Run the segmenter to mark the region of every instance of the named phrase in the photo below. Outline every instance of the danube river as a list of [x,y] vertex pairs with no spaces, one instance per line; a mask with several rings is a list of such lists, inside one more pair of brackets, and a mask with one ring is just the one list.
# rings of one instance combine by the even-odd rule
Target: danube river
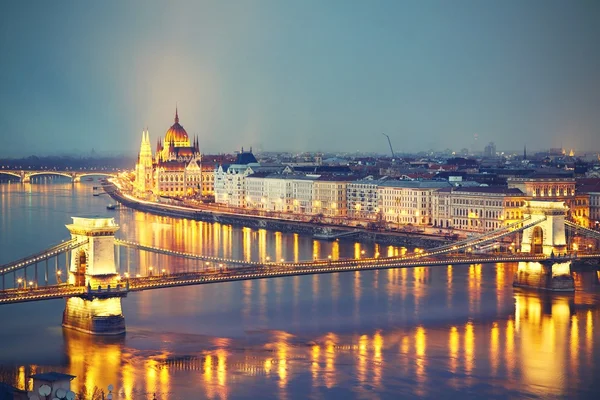
[[[115,399],[156,399],[385,398],[596,398],[600,390],[600,288],[596,271],[578,272],[575,277],[578,289],[574,295],[553,295],[512,289],[512,277],[517,265],[490,264],[340,273],[163,289],[131,294],[122,301],[128,334],[117,338],[98,338],[60,328],[64,300],[0,306],[0,379],[26,389],[31,373],[54,370],[75,375],[73,390],[114,387]],[[397,254],[407,249],[358,244],[351,241],[319,242],[309,237],[154,216],[130,210],[107,211],[108,196],[92,196],[92,182],[74,184],[47,178],[31,184],[0,184],[0,265],[38,251],[69,237],[65,226],[72,216],[114,216],[121,229],[116,236],[145,244],[233,258],[307,260],[315,257],[359,257],[363,254]],[[198,267],[178,259],[120,250],[121,270],[143,273],[165,269],[171,271]]]

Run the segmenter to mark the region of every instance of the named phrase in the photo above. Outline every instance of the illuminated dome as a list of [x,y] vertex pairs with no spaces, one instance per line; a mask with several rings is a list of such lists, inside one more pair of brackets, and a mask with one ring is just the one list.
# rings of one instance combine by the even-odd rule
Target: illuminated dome
[[164,144],[167,148],[173,141],[175,147],[189,147],[190,143],[188,135],[186,131],[183,126],[179,124],[179,120],[177,108],[175,116],[174,123],[165,134]]

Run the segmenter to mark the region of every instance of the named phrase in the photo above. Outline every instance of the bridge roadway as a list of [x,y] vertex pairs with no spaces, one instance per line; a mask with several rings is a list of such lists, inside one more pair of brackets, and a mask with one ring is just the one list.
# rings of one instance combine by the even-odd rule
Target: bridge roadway
[[[507,263],[523,261],[544,261],[552,259],[557,262],[574,260],[574,256],[558,257],[551,258],[541,255],[515,254],[517,255],[487,255],[467,256],[463,255],[441,259],[427,258],[400,260],[395,258],[380,258],[376,264],[371,260],[349,259],[341,260],[335,264],[328,264],[316,263],[311,266],[296,266],[288,264],[271,263],[196,272],[187,272],[123,279],[124,284],[120,288],[96,290],[64,284],[28,289],[13,289],[0,291],[0,305],[5,304],[84,296],[100,297],[123,296],[130,292],[181,286],[271,278],[291,276],[397,268],[426,267],[491,263]],[[600,253],[577,254],[576,259],[600,259]]]

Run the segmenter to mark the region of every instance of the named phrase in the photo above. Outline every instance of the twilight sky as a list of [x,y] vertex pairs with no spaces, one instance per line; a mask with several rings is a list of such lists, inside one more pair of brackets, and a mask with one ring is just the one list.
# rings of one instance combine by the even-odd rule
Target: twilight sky
[[498,150],[571,146],[582,151],[600,149],[600,1],[503,0],[443,1],[333,1],[147,1],[15,1],[0,2],[0,156],[12,156],[100,152],[137,154],[142,128],[148,125],[153,144],[171,126],[176,102],[182,124],[190,135],[199,135],[202,152],[232,152],[242,146],[268,150],[294,150],[389,151],[382,131],[391,136],[396,152],[471,147],[478,134],[478,149],[495,140]]

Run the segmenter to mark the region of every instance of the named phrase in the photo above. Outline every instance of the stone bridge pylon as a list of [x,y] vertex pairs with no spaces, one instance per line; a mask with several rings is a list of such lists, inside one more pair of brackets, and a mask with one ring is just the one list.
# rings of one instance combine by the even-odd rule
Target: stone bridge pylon
[[514,286],[528,287],[542,290],[559,291],[574,291],[574,281],[571,275],[571,261],[564,259],[552,259],[552,255],[558,258],[562,254],[567,254],[567,245],[565,229],[565,218],[569,209],[563,201],[555,201],[534,200],[526,202],[524,218],[528,218],[532,221],[540,222],[525,229],[522,235],[521,252],[550,256],[550,260],[542,262],[520,262],[514,278]]
[[65,226],[70,232],[73,239],[87,241],[83,245],[72,250],[68,276],[69,284],[77,286],[83,286],[87,288],[86,294],[80,297],[67,298],[63,318],[63,326],[69,328],[97,335],[113,335],[125,333],[125,322],[121,306],[121,298],[126,295],[128,289],[121,284],[115,263],[114,236],[119,227],[112,218],[94,218],[72,217],[73,223]]

